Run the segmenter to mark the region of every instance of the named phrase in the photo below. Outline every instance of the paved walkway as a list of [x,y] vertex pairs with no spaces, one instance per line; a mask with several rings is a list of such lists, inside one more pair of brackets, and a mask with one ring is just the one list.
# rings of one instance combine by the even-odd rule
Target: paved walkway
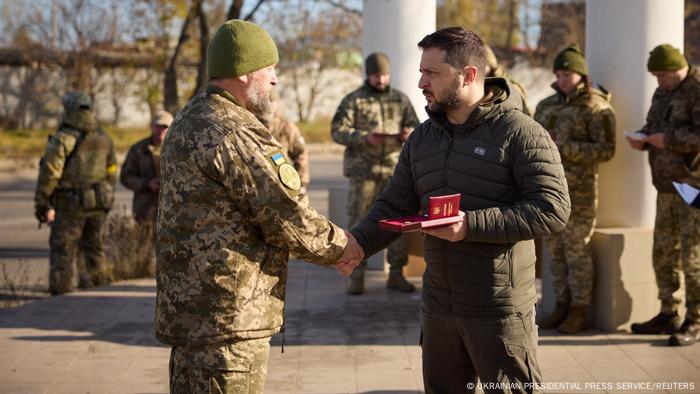
[[[144,279],[118,283],[110,286],[37,301],[18,308],[0,310],[0,393],[167,393],[167,369],[169,349],[157,343],[152,334],[155,287],[154,279]],[[344,293],[344,280],[335,271],[292,261],[288,284],[287,325],[284,350],[281,354],[282,335],[274,336],[266,393],[357,393],[390,394],[422,392],[421,363],[419,346],[419,295],[388,292],[384,286],[384,274],[377,271],[369,272],[367,295],[350,297]],[[553,332],[541,331],[539,356],[548,392],[651,392],[700,392],[700,345],[687,348],[672,348],[665,346],[665,336],[633,336],[625,333],[609,334],[593,331],[578,336],[556,336]]]

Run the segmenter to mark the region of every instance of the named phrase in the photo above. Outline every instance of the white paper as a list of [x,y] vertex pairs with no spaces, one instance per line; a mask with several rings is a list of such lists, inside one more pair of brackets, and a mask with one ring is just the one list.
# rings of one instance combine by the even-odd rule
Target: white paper
[[685,183],[681,183],[673,182],[673,184],[679,194],[687,204],[691,205],[700,194],[700,190],[696,188]]
[[624,131],[623,133],[625,137],[629,138],[633,140],[641,141],[645,139],[646,139],[647,135],[639,131]]

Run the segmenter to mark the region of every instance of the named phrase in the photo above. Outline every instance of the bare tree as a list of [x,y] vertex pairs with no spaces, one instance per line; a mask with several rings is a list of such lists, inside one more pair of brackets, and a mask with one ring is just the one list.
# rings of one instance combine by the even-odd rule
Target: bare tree
[[306,2],[287,1],[269,12],[265,17],[266,21],[276,28],[272,31],[280,53],[279,74],[289,77],[291,84],[288,88],[294,93],[286,96],[294,99],[298,121],[308,121],[319,98],[328,86],[335,82],[327,78],[328,71],[339,68],[357,69],[358,65],[354,60],[353,54],[360,54],[361,21],[357,14],[350,14],[336,4],[310,4]]

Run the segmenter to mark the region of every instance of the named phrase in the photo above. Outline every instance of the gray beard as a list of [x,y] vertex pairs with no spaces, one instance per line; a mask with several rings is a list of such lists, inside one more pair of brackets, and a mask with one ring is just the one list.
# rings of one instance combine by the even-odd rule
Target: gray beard
[[253,84],[247,89],[246,93],[248,97],[248,101],[245,107],[255,115],[259,117],[264,117],[267,113],[271,112],[271,102],[269,94],[264,91],[257,85]]

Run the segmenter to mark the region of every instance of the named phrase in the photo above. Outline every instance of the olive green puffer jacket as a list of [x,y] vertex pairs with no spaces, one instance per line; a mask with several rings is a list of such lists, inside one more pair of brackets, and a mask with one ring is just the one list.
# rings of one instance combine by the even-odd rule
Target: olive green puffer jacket
[[529,117],[517,110],[520,104],[510,96],[510,86],[501,78],[487,78],[486,95],[464,124],[455,126],[448,123],[444,114],[429,112],[430,119],[418,126],[404,146],[389,185],[371,209],[367,217],[351,231],[368,256],[385,247],[398,235],[378,230],[377,223],[381,219],[427,212],[428,197],[461,192],[461,210],[466,212],[467,232],[465,240],[453,243],[430,236],[425,236],[425,257],[427,265],[423,280],[423,308],[428,311],[449,312],[466,317],[502,316],[527,310],[536,303],[534,238],[562,230],[569,218],[570,204],[564,173],[556,146],[543,128]]

